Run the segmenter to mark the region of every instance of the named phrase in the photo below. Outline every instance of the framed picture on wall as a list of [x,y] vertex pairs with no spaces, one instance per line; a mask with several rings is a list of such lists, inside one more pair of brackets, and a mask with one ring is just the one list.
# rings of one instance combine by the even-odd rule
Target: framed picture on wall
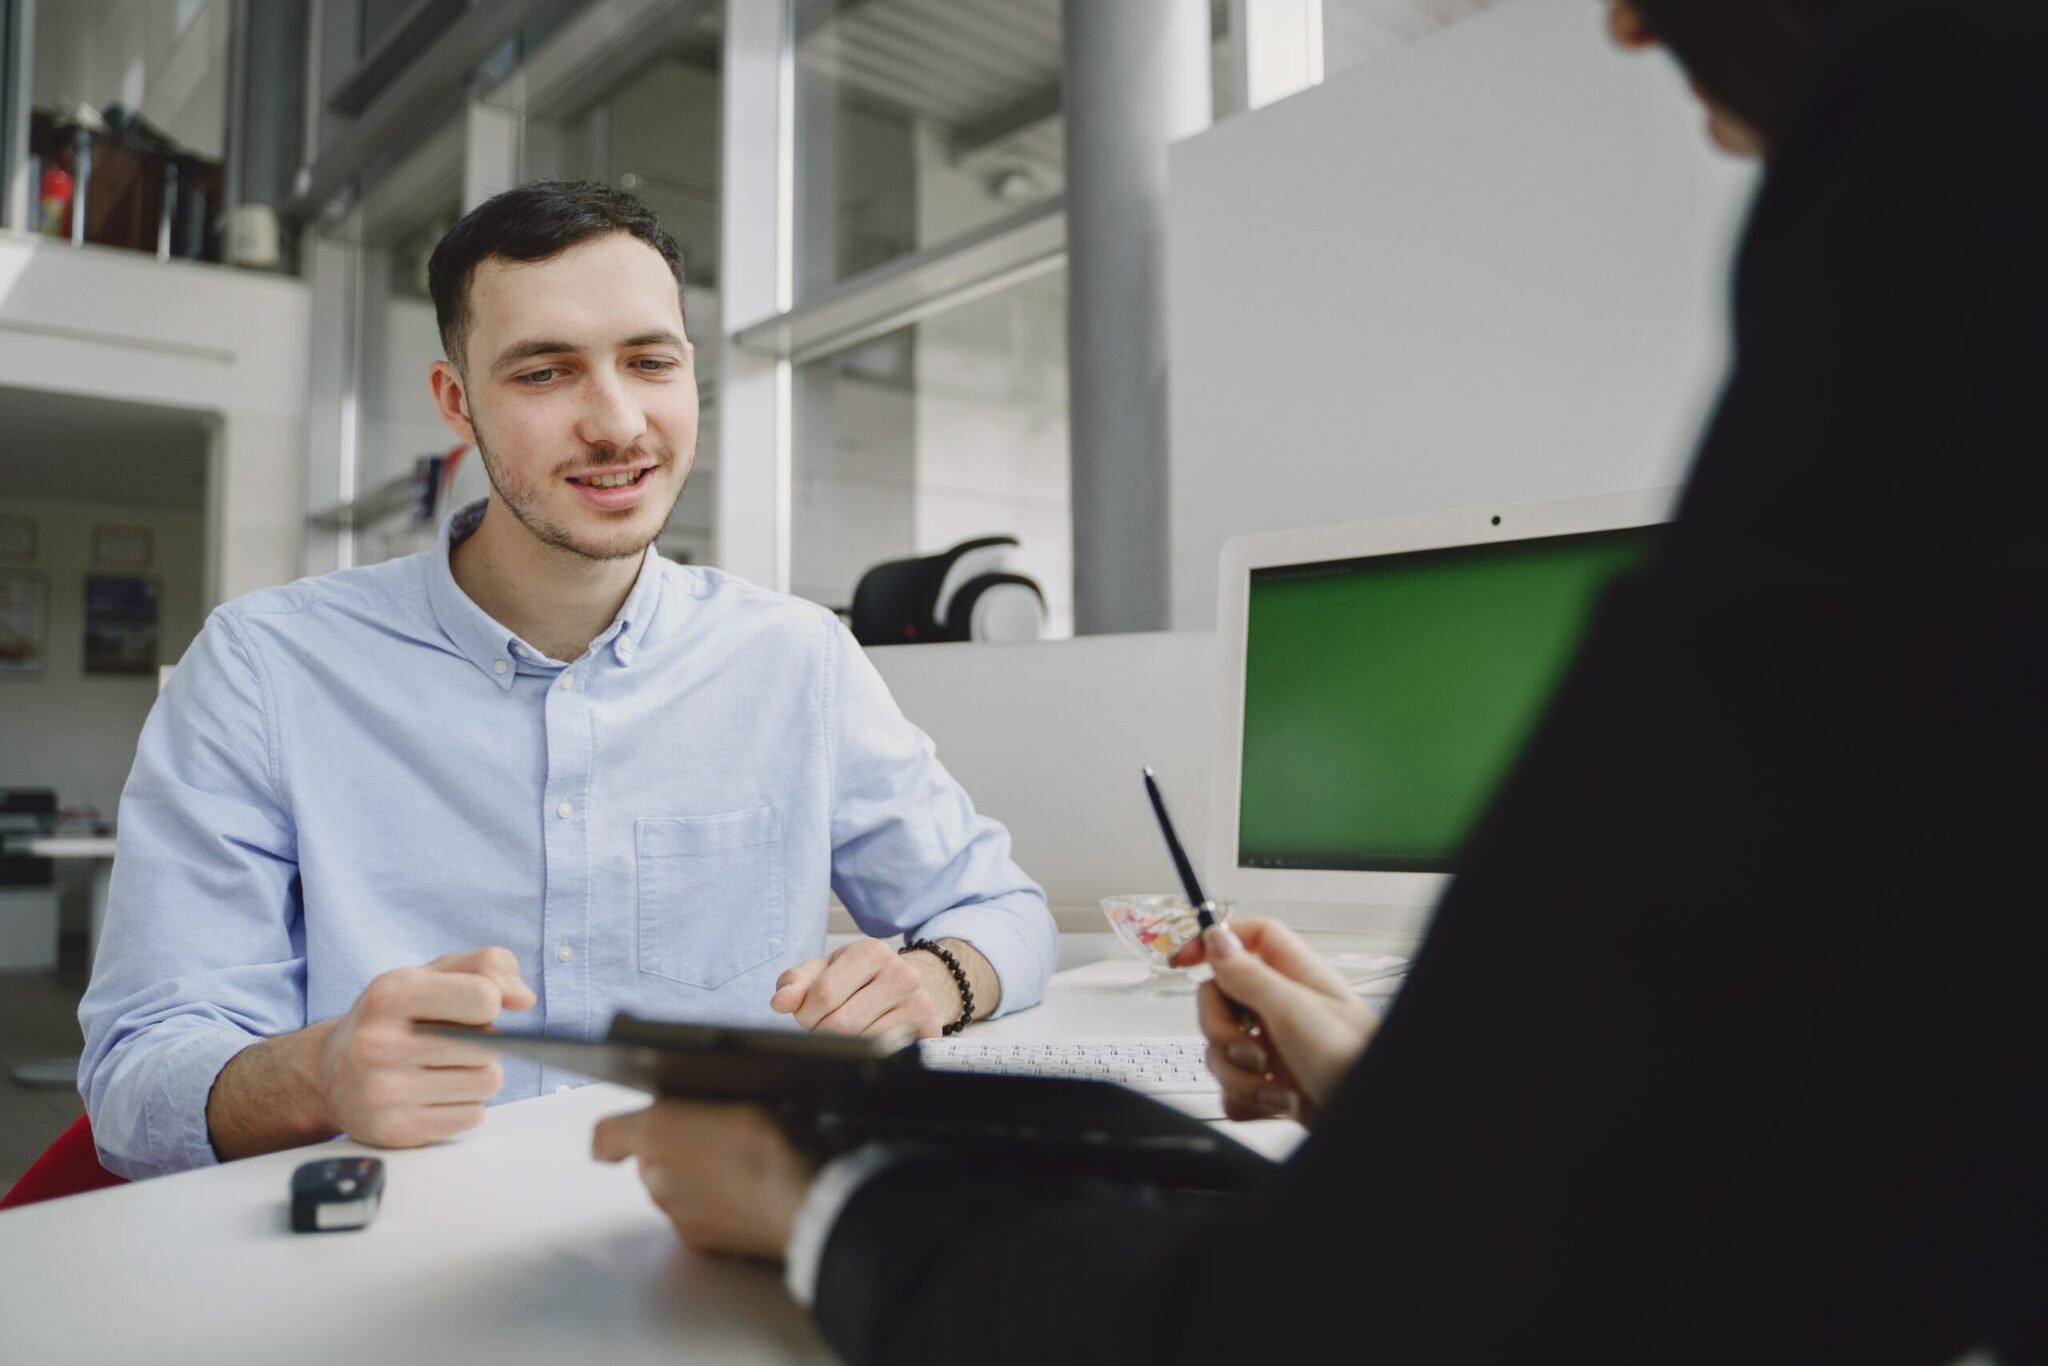
[[0,515],[0,561],[30,561],[35,558],[37,546],[37,523],[33,517],[14,515]]
[[91,538],[91,558],[96,565],[140,568],[149,566],[153,555],[153,535],[150,528],[112,525],[94,525]]
[[85,589],[84,672],[90,674],[155,675],[158,664],[158,584],[154,579],[88,575]]
[[47,579],[39,570],[0,569],[0,677],[40,676],[44,670],[47,651]]

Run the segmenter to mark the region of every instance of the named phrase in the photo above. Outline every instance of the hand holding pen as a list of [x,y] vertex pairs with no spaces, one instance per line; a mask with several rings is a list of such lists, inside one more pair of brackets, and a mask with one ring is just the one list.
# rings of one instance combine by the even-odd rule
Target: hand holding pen
[[1218,921],[1169,815],[1154,773],[1147,767],[1143,782],[1189,905],[1194,908],[1203,934],[1174,954],[1174,967],[1191,967],[1207,960],[1216,976],[1201,987],[1198,1000],[1202,1030],[1208,1041],[1207,1064],[1222,1084],[1228,1119],[1291,1117],[1311,1126],[1341,1079],[1358,1058],[1377,1023],[1377,1013],[1353,994],[1340,975],[1283,925],[1262,919],[1242,922],[1243,937]]
[[[1201,883],[1167,810],[1163,794],[1151,769],[1147,767],[1143,774],[1145,789],[1189,906],[1193,909],[1202,933],[1206,935],[1215,929],[1214,904],[1204,893]],[[1257,1022],[1250,1013],[1232,1003],[1230,1008],[1238,1023],[1249,1032],[1257,1033]]]
[[1377,1025],[1378,1013],[1350,990],[1340,974],[1278,921],[1253,918],[1216,926],[1181,948],[1172,961],[1177,968],[1209,963],[1216,977],[1201,987],[1198,997],[1199,1024],[1208,1044],[1206,1064],[1222,1086],[1227,1119],[1291,1117],[1312,1128],[1343,1078],[1355,1064]]

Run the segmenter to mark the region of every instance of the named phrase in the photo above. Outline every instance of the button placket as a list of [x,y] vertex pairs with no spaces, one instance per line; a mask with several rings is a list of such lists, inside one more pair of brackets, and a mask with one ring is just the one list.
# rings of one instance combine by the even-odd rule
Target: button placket
[[543,958],[545,1029],[579,1037],[589,1031],[587,975],[577,957],[587,938],[591,873],[589,801],[592,735],[589,715],[571,681],[573,674],[564,668],[557,686],[549,686],[542,696],[547,761],[543,853],[545,861],[541,942],[550,946]]

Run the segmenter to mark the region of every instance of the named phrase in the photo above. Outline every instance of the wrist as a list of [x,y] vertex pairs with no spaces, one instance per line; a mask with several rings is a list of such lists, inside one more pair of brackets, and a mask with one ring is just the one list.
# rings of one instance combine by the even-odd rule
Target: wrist
[[323,1138],[338,1132],[341,1126],[328,1094],[326,1052],[338,1021],[327,1019],[277,1041],[286,1046],[279,1061],[284,1083],[284,1112],[293,1127],[306,1136]]
[[331,1138],[342,1127],[334,1115],[323,1081],[322,1055],[334,1022],[326,1022],[292,1034],[266,1039],[235,1054],[216,1077],[206,1099],[207,1134],[217,1156],[222,1162]]
[[[937,1005],[942,1022],[942,1034],[957,1034],[977,1017],[977,1002],[965,967],[954,948],[943,943],[927,940],[914,940],[898,951],[911,959],[923,982],[927,996]],[[938,976],[943,975],[943,985],[939,984]]]
[[941,1023],[949,1023],[959,1018],[963,1010],[963,1003],[958,984],[943,960],[927,949],[905,950],[903,955],[918,975],[921,988],[934,1005]]

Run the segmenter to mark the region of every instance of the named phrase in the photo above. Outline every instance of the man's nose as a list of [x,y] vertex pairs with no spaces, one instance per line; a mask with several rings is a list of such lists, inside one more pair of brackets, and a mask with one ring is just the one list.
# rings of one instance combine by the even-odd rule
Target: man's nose
[[579,421],[578,436],[592,445],[622,451],[630,447],[644,435],[647,429],[645,413],[632,399],[616,375],[601,372],[587,389],[588,401]]

